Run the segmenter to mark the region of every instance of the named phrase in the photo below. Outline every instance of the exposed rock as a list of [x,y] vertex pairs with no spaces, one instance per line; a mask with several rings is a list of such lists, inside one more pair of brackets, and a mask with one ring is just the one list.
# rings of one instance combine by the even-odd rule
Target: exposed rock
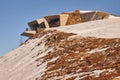
[[[0,80],[120,80],[120,31],[119,33],[120,27],[119,28],[120,22],[120,18],[112,17],[111,19],[105,20],[101,20],[88,22],[80,24],[78,24],[70,26],[47,29],[42,28],[37,30],[37,33],[32,36],[16,49],[1,57],[0,58]],[[75,20],[78,18],[74,18]],[[71,16],[72,17],[73,13]]]
[[[52,34],[47,40],[47,42],[46,46],[50,47],[54,47],[54,51],[50,52],[45,56],[36,60],[36,61],[40,62],[42,58],[43,59],[43,63],[46,62],[48,62],[46,70],[44,74],[40,78],[36,78],[36,80],[41,80],[52,79],[56,80],[57,79],[62,80],[60,79],[72,80],[76,79],[83,80],[100,80],[98,79],[105,80],[111,80],[115,77],[120,76],[120,39],[115,38],[113,39],[98,38],[90,37],[80,37],[68,39],[67,35],[69,36],[72,35],[68,33],[64,33],[56,31],[46,31],[49,32]],[[55,60],[49,62],[48,61],[53,59]]]

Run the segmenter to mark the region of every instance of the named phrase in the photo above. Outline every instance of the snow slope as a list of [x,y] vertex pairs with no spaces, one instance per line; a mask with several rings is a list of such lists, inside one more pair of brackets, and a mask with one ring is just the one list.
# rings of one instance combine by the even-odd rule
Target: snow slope
[[91,21],[83,23],[73,25],[60,27],[56,28],[51,28],[54,29],[55,29],[66,32],[74,33],[78,34],[82,36],[91,36],[95,37],[108,38],[120,38],[120,18],[118,17],[110,16],[110,18],[109,19],[101,20]]
[[[34,77],[44,71],[44,69],[46,66],[45,64],[47,63],[41,64],[41,66],[40,67],[36,67],[37,64],[39,64],[34,61],[38,58],[37,57],[41,58],[39,57],[42,57],[47,54],[47,52],[51,51],[52,49],[53,48],[49,48],[49,49],[45,47],[45,38],[43,38],[47,35],[42,36],[44,37],[29,40],[21,46],[20,47],[5,55],[0,59],[0,80],[34,80]],[[38,54],[38,52],[41,53],[40,55],[36,57],[37,58],[32,58]],[[37,47],[38,43],[42,43],[39,46],[38,45]]]
[[[1,57],[0,58],[0,80],[58,80],[56,79],[65,80],[99,80],[97,79],[106,80],[113,80],[120,79],[120,27],[120,18],[111,17],[110,19],[93,21],[88,22],[69,26],[66,26],[49,29],[44,30],[35,35],[33,38],[27,40],[24,44],[20,46],[16,49],[8,53]],[[63,32],[58,32],[61,31]],[[86,37],[89,36],[91,37]]]

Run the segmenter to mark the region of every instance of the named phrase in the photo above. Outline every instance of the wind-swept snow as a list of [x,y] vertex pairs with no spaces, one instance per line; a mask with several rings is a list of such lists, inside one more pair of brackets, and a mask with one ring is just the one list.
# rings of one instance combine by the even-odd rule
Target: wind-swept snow
[[91,21],[83,23],[76,24],[74,25],[60,27],[54,28],[51,29],[56,29],[64,32],[73,33],[80,34],[78,35],[85,36],[97,37],[104,38],[120,38],[120,18],[118,17],[109,16],[111,17],[109,19],[101,20]]
[[[41,66],[38,67],[36,66],[38,63],[34,61],[39,57],[39,58],[44,56],[50,51],[52,51],[52,48],[48,49],[50,48],[45,47],[45,40],[46,35],[44,35],[44,36],[40,38],[32,39],[29,40],[21,46],[13,51],[7,54],[2,58],[0,60],[0,80],[34,80],[35,76],[39,75],[40,74],[45,70],[47,63],[41,63]],[[38,45],[40,42],[41,44],[38,47]],[[34,56],[36,56],[37,54],[38,56],[34,58]],[[38,54],[39,51],[39,56]]]

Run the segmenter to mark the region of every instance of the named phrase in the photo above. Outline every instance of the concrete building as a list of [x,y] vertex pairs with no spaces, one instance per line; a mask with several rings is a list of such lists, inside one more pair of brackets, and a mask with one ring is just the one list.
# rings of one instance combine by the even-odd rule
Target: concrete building
[[29,26],[31,30],[26,31],[21,34],[23,36],[31,37],[32,36],[36,34],[38,30],[38,29],[43,28],[49,28],[62,26],[71,25],[84,22],[96,20],[105,19],[109,18],[109,14],[105,12],[95,11],[81,12],[83,11],[75,10],[77,11],[70,12],[66,12],[56,15],[46,16],[40,19],[35,20],[28,23]]

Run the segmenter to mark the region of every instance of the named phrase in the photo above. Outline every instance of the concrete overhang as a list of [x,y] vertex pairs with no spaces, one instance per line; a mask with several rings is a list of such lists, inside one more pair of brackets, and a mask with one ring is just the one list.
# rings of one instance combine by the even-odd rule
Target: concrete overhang
[[36,31],[24,31],[21,35],[23,36],[30,37],[34,36],[36,33]]

